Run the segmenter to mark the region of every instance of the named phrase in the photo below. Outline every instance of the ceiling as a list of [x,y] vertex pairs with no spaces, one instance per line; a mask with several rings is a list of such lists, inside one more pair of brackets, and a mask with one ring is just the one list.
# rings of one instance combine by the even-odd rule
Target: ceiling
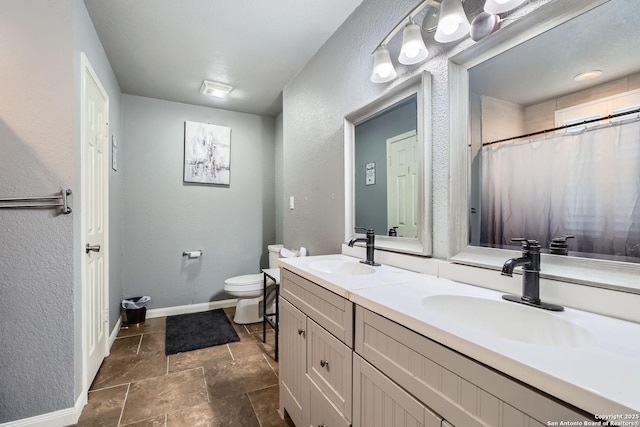
[[[638,0],[612,0],[559,26],[470,69],[470,88],[474,93],[486,95],[524,106],[529,106],[626,76],[640,71],[640,7]],[[576,83],[573,79],[579,73],[594,69],[603,70],[601,78]]]
[[[268,116],[277,116],[282,110],[282,90],[295,76],[363,0],[178,0],[83,0],[123,93],[172,101]],[[220,100],[203,95],[198,91],[204,79],[228,84],[235,87],[226,100]]]

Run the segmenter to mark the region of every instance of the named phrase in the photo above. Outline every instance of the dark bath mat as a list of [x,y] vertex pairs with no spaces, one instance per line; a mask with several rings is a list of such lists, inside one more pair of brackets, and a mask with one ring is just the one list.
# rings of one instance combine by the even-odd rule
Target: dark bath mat
[[166,322],[166,347],[165,354],[168,355],[225,344],[231,342],[240,341],[239,337],[222,309],[216,309],[216,310],[172,316],[167,317]]

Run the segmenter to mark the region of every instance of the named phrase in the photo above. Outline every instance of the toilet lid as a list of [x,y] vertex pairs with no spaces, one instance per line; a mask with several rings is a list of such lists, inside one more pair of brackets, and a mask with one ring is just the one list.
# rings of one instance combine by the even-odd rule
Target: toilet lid
[[259,273],[258,274],[254,274],[238,276],[233,277],[225,280],[225,285],[255,285],[259,284],[262,285],[264,278],[263,274]]
[[272,245],[268,245],[268,251],[271,252],[275,253],[279,253],[280,251],[284,246],[281,244],[274,244]]

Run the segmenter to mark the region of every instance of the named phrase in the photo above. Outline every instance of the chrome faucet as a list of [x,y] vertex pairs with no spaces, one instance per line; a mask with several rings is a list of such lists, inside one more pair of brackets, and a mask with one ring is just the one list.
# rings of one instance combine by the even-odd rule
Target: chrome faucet
[[514,242],[518,241],[522,242],[522,257],[509,259],[504,263],[501,274],[505,276],[512,276],[514,268],[521,266],[523,270],[523,285],[522,298],[515,295],[503,295],[503,299],[553,311],[564,311],[563,307],[558,305],[542,302],[539,296],[540,251],[540,246],[538,241],[534,240],[528,240],[524,238],[514,238],[510,240]]
[[375,236],[375,231],[372,229],[367,229],[358,227],[354,230],[364,230],[366,234],[366,238],[354,238],[349,241],[348,246],[353,247],[355,243],[360,242],[366,242],[366,260],[361,260],[360,262],[368,265],[375,266],[380,266],[380,264],[374,262]]

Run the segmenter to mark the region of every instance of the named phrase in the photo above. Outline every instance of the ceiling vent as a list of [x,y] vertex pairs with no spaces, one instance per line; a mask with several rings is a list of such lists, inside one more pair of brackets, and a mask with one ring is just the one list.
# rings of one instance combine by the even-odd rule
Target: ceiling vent
[[200,90],[201,93],[206,95],[215,97],[220,98],[226,98],[230,92],[233,88],[233,87],[222,83],[204,80]]

